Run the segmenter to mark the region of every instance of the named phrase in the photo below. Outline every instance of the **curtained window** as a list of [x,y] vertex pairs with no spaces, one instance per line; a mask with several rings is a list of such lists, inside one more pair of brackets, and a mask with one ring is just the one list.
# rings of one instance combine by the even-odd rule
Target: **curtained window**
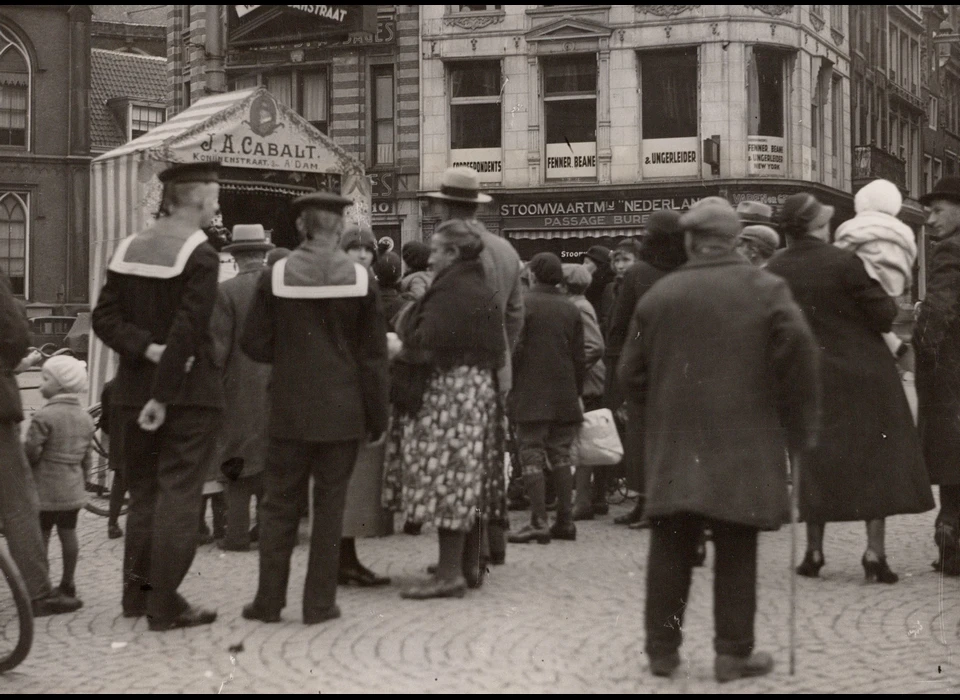
[[27,229],[26,196],[15,193],[7,193],[0,196],[0,269],[10,278],[14,295],[24,296],[26,289],[26,235]]
[[293,88],[292,73],[268,75],[265,79],[265,84],[269,92],[280,102],[289,107],[294,107],[293,100]]
[[10,35],[0,28],[0,146],[26,147],[28,125],[30,73],[25,51]]
[[596,120],[597,62],[595,54],[584,54],[545,59],[543,64],[544,78],[544,113],[546,125],[546,143],[553,144],[596,142]]
[[300,89],[298,113],[324,134],[328,133],[329,123],[327,70],[321,67],[317,72],[299,72],[299,85]]
[[698,56],[696,47],[682,50],[646,52],[641,55],[642,97],[642,139],[689,137],[697,135]]
[[373,99],[372,111],[373,115],[373,165],[394,164],[395,135],[394,124],[394,72],[392,64],[372,67]]

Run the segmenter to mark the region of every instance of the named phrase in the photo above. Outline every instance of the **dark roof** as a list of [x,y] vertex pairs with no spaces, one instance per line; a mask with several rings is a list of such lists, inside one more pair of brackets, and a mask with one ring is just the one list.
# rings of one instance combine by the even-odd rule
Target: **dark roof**
[[169,7],[165,5],[90,5],[94,20],[105,21],[165,26]]
[[151,103],[165,104],[167,98],[166,59],[162,58],[98,49],[91,49],[91,103],[90,107],[91,147],[94,152],[105,152],[123,144],[127,141],[125,130],[107,103],[112,99],[123,98]]

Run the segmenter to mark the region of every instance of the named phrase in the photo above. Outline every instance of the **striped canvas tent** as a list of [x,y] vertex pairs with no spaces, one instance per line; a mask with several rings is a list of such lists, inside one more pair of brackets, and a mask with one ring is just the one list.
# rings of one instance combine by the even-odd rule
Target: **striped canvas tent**
[[[140,137],[95,159],[91,165],[91,252],[90,297],[93,308],[105,280],[107,267],[119,241],[148,227],[159,207],[162,188],[156,175],[172,163],[218,161],[226,168],[242,168],[247,175],[243,180],[257,180],[255,170],[267,175],[261,181],[244,183],[245,189],[271,188],[273,192],[295,195],[311,189],[278,184],[278,179],[268,177],[271,172],[299,173],[317,177],[338,176],[341,193],[356,202],[347,213],[348,219],[369,223],[372,187],[361,163],[262,87],[207,97]],[[98,401],[103,384],[114,374],[118,358],[91,334],[89,360],[91,402]],[[221,191],[231,184],[222,182]]]

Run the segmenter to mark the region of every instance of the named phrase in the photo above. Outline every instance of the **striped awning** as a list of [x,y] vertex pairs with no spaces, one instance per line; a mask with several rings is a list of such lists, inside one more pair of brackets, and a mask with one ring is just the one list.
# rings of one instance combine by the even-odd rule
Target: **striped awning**
[[643,229],[635,228],[625,229],[589,229],[567,230],[504,230],[505,235],[510,238],[518,239],[537,240],[564,239],[609,238],[640,237],[644,235]]

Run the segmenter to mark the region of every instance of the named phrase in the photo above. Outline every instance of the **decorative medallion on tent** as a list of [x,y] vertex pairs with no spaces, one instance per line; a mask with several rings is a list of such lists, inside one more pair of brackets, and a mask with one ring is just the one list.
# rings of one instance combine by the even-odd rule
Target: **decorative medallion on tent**
[[638,5],[634,6],[642,13],[651,14],[660,17],[673,17],[681,14],[689,10],[693,10],[700,7],[700,5]]
[[794,5],[745,5],[745,7],[758,10],[763,13],[770,16],[780,16],[789,12],[793,9]]

